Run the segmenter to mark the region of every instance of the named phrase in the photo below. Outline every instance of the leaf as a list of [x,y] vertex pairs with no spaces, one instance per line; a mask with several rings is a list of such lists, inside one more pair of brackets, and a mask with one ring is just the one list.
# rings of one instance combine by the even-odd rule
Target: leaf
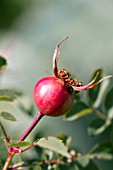
[[58,138],[63,141],[66,146],[69,147],[70,144],[72,140],[72,137],[67,135],[63,132],[61,132],[58,136],[57,134],[57,138]]
[[113,106],[113,86],[108,92],[106,96],[104,104],[107,111],[108,110]]
[[90,160],[90,162],[87,167],[87,170],[100,170],[100,168],[94,161]]
[[104,152],[106,153],[103,152],[101,153],[95,153],[89,154],[90,159],[95,159],[95,158],[99,160],[112,160],[113,158],[113,154],[109,153]]
[[[87,91],[88,103],[91,105],[93,105],[96,101],[98,97],[98,95],[100,88],[101,84],[100,84],[95,87]],[[92,80],[93,80],[97,72],[99,71],[99,74],[95,82],[99,81],[102,77],[102,74],[103,70],[101,69],[97,69],[93,74],[91,78],[89,79]]]
[[110,122],[100,119],[95,119],[97,120],[93,120],[90,124],[87,130],[88,131],[88,135],[92,137],[93,137],[100,134],[106,130],[106,127],[107,129],[110,124]]
[[14,101],[17,97],[22,95],[22,93],[15,90],[4,89],[0,89],[0,100],[5,101]]
[[112,160],[113,158],[113,149],[110,141],[106,141],[108,142],[102,142],[98,144],[94,145],[90,152],[88,153],[88,157],[91,159],[95,159],[93,158],[104,160]]
[[6,59],[2,56],[0,56],[0,71],[6,68],[7,64],[7,63]]
[[90,160],[89,158],[79,157],[75,159],[77,160],[76,161],[83,167],[85,167],[89,164]]
[[100,167],[93,161],[91,159],[88,165],[84,170],[100,170]]
[[66,114],[64,119],[67,121],[72,121],[87,115],[92,113],[92,109],[89,108],[85,103],[81,102],[76,102],[73,106],[71,110]]
[[112,146],[110,141],[103,141],[105,142],[101,142],[93,146],[93,147],[90,152],[94,153],[97,152],[105,152],[112,153],[113,151]]
[[16,121],[16,119],[11,113],[4,111],[0,113],[0,116],[5,119],[8,120],[12,121]]
[[11,102],[15,100],[15,98],[10,96],[0,96],[0,101],[7,101]]
[[100,167],[98,166],[97,165],[94,161],[90,160],[89,159],[89,163],[86,165],[88,166],[82,167],[82,162],[79,162],[79,164],[77,164],[78,168],[77,170],[100,170]]
[[99,108],[100,105],[100,108],[103,103],[103,99],[105,99],[106,92],[110,83],[110,79],[107,79],[103,81],[100,87],[100,88],[97,99],[96,100],[93,105],[93,108]]
[[49,149],[58,153],[58,154],[62,154],[60,155],[70,158],[70,154],[68,153],[67,148],[62,141],[55,137],[49,136],[51,137],[43,138],[42,138],[35,142],[35,145],[39,146],[43,148]]
[[94,161],[90,160],[90,162],[86,168],[86,170],[100,170],[100,168]]
[[13,141],[7,144],[10,146],[13,147],[25,147],[31,145],[29,142],[21,141]]
[[14,101],[17,99],[19,100],[16,102],[16,104],[19,108],[20,110],[21,108],[22,112],[24,112],[31,116],[33,116],[34,111],[34,107],[31,101],[28,97],[24,95],[19,91],[7,89],[0,89],[0,100],[3,101],[13,102]]

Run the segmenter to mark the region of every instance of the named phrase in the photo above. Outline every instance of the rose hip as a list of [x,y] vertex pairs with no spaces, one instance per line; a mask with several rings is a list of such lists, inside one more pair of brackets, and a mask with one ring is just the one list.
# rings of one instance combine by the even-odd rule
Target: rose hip
[[34,100],[41,114],[55,117],[56,116],[60,116],[65,114],[71,109],[74,102],[73,92],[75,92],[77,93],[83,90],[87,90],[93,88],[103,81],[104,79],[112,77],[110,76],[112,75],[103,78],[98,81],[99,82],[94,83],[99,74],[99,72],[98,72],[92,81],[86,85],[82,86],[82,82],[77,79],[73,79],[71,78],[69,73],[64,69],[58,70],[57,65],[58,55],[59,57],[60,52],[59,48],[61,43],[69,37],[66,37],[57,45],[53,56],[53,64],[54,76],[50,76],[43,78],[37,82],[34,88]]
[[42,113],[49,116],[57,116],[62,115],[68,112],[72,106],[74,101],[74,99],[71,91],[65,86],[63,81],[60,79],[54,76],[49,76],[44,78],[43,78],[37,82],[37,83],[34,89],[34,99],[38,108],[40,111]]

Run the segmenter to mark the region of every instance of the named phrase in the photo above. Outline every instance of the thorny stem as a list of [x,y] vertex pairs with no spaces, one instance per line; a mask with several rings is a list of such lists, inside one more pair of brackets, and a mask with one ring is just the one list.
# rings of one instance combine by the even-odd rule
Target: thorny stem
[[[36,125],[44,115],[43,114],[39,112],[38,114],[31,124],[25,132],[20,138],[19,141],[24,141],[25,139],[30,133]],[[8,168],[11,161],[15,153],[14,154],[14,150],[11,151],[11,147],[9,147],[8,150],[8,156],[6,160],[5,164],[2,170],[7,170],[7,168]]]

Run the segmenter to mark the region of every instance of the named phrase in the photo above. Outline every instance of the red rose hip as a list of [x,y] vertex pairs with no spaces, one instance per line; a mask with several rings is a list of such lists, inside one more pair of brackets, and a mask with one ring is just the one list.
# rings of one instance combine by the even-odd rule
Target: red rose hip
[[72,93],[64,84],[64,82],[60,79],[54,76],[50,76],[43,78],[37,82],[37,83],[34,88],[34,100],[37,106],[41,113],[45,114],[43,115],[54,116],[59,116],[63,115],[68,112],[71,108],[73,104],[74,100]]

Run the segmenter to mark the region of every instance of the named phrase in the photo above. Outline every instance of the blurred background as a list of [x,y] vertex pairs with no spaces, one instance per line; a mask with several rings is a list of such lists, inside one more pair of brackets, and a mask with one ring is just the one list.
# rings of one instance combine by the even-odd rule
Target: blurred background
[[[52,65],[52,58],[55,47],[60,40],[69,35],[69,39],[62,44],[61,49],[61,55],[58,64],[59,68],[65,67],[72,75],[76,76],[83,81],[83,84],[87,83],[92,72],[98,68],[104,68],[106,74],[113,74],[113,0],[68,0],[70,1],[62,0],[50,0],[46,1],[42,0],[12,0],[8,1],[0,0],[0,54],[5,56],[8,62],[8,66],[6,70],[4,70],[0,76],[0,88],[13,88],[22,91],[26,94],[26,105],[30,105],[30,101],[33,102],[32,95],[33,88],[36,82],[41,78],[49,74],[53,74]],[[73,138],[72,144],[78,148],[84,153],[88,151],[98,139],[90,139],[87,134],[86,128],[89,122],[88,118],[81,119],[71,122],[65,122],[62,117],[56,118],[45,117],[39,124],[33,132],[33,133],[40,132],[45,136],[52,135],[56,135],[60,132],[64,131]],[[8,122],[8,131],[11,136],[18,139],[18,137],[28,126],[33,119],[28,115],[24,115],[18,108],[12,107],[7,102],[7,110],[13,112],[18,121],[15,123]],[[113,166],[112,162],[98,162],[102,164],[102,169],[105,170]],[[0,103],[1,111],[4,107],[4,104]],[[36,107],[34,117],[37,113]],[[107,136],[105,136],[99,139],[101,140]],[[17,130],[15,135],[15,128]]]

